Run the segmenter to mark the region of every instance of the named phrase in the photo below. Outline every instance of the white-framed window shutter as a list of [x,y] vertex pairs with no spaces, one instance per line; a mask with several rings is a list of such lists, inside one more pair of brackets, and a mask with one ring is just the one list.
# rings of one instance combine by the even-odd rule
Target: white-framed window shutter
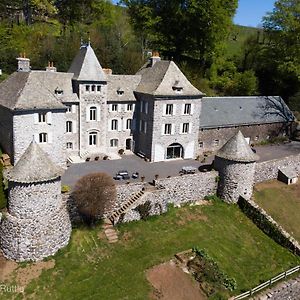
[[166,104],[163,104],[163,116],[167,115],[166,114]]
[[119,112],[123,111],[122,110],[122,106],[124,105],[120,104],[116,104],[118,105],[117,110]]
[[100,120],[100,107],[97,106],[97,110],[96,119],[99,123]]
[[179,132],[180,134],[183,133],[183,123],[180,123],[180,131]]
[[73,133],[77,133],[77,122],[75,121],[73,121],[73,126],[72,130],[73,128]]
[[38,124],[39,118],[39,114],[38,113],[34,113],[34,124]]
[[71,105],[71,111],[72,113],[76,113],[76,105]]
[[192,123],[189,123],[189,135],[192,131]]
[[173,115],[176,115],[176,108],[177,110],[176,104],[173,104]]
[[174,135],[175,131],[175,124],[171,124],[171,134]]
[[181,115],[184,115],[185,103],[183,103],[181,107]]
[[48,135],[48,143],[51,144],[53,140],[52,133],[53,132],[49,132]]
[[118,121],[118,131],[122,131],[122,122],[119,118]]
[[192,102],[191,107],[191,115],[193,115],[194,111],[194,104]]
[[47,122],[48,124],[52,124],[52,112],[47,112],[46,115]]
[[128,129],[126,127],[127,123],[127,119],[125,117],[123,120],[123,130],[124,130]]
[[162,124],[162,129],[161,132],[163,136],[165,134],[164,129],[165,131],[165,124]]

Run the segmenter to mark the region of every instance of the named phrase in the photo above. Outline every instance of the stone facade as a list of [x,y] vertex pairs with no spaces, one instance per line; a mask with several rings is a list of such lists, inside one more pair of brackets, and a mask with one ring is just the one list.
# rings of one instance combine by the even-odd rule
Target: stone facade
[[13,153],[13,113],[8,109],[2,108],[4,109],[0,109],[0,144],[4,152],[12,155]]

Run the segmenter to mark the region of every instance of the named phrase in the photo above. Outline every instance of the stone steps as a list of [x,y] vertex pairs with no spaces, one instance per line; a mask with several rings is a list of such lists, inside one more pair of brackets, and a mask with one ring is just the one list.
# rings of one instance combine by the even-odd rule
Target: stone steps
[[109,219],[105,219],[104,222],[103,226],[102,226],[104,230],[105,235],[108,240],[109,243],[114,243],[118,242],[118,235],[116,230],[113,225]]

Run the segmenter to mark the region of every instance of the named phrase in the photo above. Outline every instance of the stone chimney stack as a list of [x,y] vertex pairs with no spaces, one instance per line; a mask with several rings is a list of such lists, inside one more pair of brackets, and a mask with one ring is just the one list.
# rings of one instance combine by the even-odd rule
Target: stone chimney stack
[[49,72],[57,72],[57,68],[55,67],[54,66],[54,62],[48,62],[48,66],[46,67],[46,71]]
[[161,59],[159,55],[159,52],[158,51],[154,51],[153,50],[152,55],[150,59],[151,67],[153,67],[156,62],[161,61]]
[[30,72],[31,70],[30,63],[30,59],[28,58],[26,58],[26,56],[25,52],[20,54],[20,57],[17,58],[18,63],[18,67],[17,71],[20,72]]

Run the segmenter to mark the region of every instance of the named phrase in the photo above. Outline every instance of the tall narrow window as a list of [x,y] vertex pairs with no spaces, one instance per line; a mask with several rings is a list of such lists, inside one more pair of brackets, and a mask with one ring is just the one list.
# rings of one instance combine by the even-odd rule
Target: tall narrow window
[[184,115],[190,115],[191,113],[191,104],[185,104],[184,107]]
[[67,112],[71,112],[72,111],[71,106],[72,105],[66,105],[67,109]]
[[97,88],[97,92],[101,92],[101,85],[98,85]]
[[167,103],[166,108],[165,114],[168,115],[173,115],[173,104],[168,104]]
[[170,135],[172,132],[172,124],[165,124],[164,130],[164,134],[166,135]]
[[73,131],[72,128],[72,122],[71,121],[67,121],[66,124],[66,131],[67,133],[71,133]]
[[94,85],[92,85],[92,92],[95,92],[96,90],[96,86]]
[[118,130],[118,120],[114,119],[111,121],[111,130]]
[[47,143],[48,139],[47,133],[40,133],[39,136],[39,143]]
[[90,132],[89,135],[89,145],[92,146],[96,146],[97,144],[97,132]]
[[187,123],[183,123],[182,126],[182,133],[185,134],[189,133],[189,125],[191,124]]
[[126,124],[126,128],[127,130],[131,130],[132,128],[132,119],[127,119]]
[[39,123],[46,123],[46,115],[48,114],[44,113],[39,113],[38,118],[39,116]]
[[118,139],[111,139],[110,142],[110,147],[118,147]]
[[85,88],[86,88],[86,92],[89,92],[90,90],[90,85],[86,85]]
[[73,143],[71,142],[67,142],[66,144],[66,148],[69,149],[73,149]]
[[133,104],[127,104],[127,111],[132,111],[133,109]]
[[118,111],[118,104],[112,104],[111,109],[111,111]]
[[93,106],[94,107],[90,107],[89,116],[90,121],[96,121],[97,119],[97,108]]

